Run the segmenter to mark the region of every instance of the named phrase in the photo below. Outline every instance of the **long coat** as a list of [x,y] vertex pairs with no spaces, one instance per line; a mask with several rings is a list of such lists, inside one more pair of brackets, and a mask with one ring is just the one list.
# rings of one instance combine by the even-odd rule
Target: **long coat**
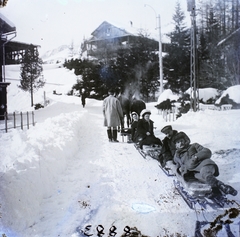
[[112,95],[110,95],[104,99],[103,102],[103,108],[104,122],[104,126],[111,127],[116,127],[121,125],[121,122],[123,118],[123,113],[119,100]]
[[[201,168],[208,165],[214,165],[215,167],[215,172],[214,176],[218,176],[219,172],[217,164],[212,160],[210,158],[212,154],[210,150],[197,143],[194,143],[181,150],[177,150],[174,157],[174,161],[181,170],[181,175],[183,176],[189,172],[189,171],[193,171],[200,172]],[[196,155],[198,158],[197,162],[194,163],[193,164],[191,160],[193,155]]]

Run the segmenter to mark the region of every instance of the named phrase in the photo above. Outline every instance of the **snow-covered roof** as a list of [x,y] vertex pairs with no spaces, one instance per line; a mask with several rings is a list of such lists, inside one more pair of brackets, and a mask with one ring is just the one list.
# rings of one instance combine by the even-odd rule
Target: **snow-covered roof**
[[0,22],[2,26],[1,28],[1,32],[0,33],[3,34],[13,31],[16,31],[16,28],[14,24],[3,15],[0,12]]

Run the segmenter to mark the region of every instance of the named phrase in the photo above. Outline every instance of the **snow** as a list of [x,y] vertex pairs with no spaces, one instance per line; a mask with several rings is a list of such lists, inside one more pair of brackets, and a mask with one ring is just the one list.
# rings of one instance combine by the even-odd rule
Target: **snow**
[[240,85],[237,85],[230,87],[222,93],[221,97],[216,101],[216,104],[219,104],[222,98],[228,95],[229,95],[229,99],[231,99],[235,102],[239,104],[240,102]]
[[163,91],[163,92],[158,98],[157,104],[159,104],[164,101],[168,99],[171,101],[175,101],[173,100],[177,101],[179,97],[178,95],[174,94],[173,93],[170,89],[167,89]]
[[[220,95],[219,94],[218,90],[214,88],[200,88],[198,89],[199,93],[199,100],[202,100],[203,102],[207,102],[208,100],[212,98],[213,99]],[[185,93],[189,94],[190,95],[191,93],[191,89],[189,88]],[[233,90],[233,94],[235,92],[237,92]],[[193,96],[193,91],[192,94]]]
[[[188,236],[194,236],[196,220],[204,220],[213,221],[219,215],[225,212],[224,208],[194,211],[190,209],[176,191],[173,185],[173,178],[165,175],[158,166],[158,161],[148,158],[144,160],[131,143],[122,142],[122,138],[118,135],[119,143],[108,143],[106,129],[103,125],[102,101],[86,98],[86,107],[82,108],[80,97],[66,95],[76,81],[76,77],[73,72],[53,64],[44,66],[45,87],[34,94],[34,103],[43,103],[43,96],[44,92],[49,103],[45,108],[34,111],[37,124],[29,129],[9,129],[7,134],[2,129],[0,133],[1,144],[0,182],[1,192],[0,200],[1,208],[0,234],[5,234],[9,237],[51,237],[55,236],[70,237],[86,236],[81,231],[97,236],[103,227],[104,236],[108,236],[110,228],[116,227],[117,236],[124,234],[130,228],[136,227],[141,233],[152,237],[163,236],[169,236],[178,233]],[[209,110],[188,113],[174,121],[166,122],[154,106],[157,102],[147,103],[147,108],[152,111],[151,118],[155,123],[156,128],[155,135],[163,140],[164,136],[159,130],[164,126],[170,123],[175,130],[183,131],[190,136],[192,142],[198,142],[212,150],[213,154],[212,159],[219,165],[220,173],[219,179],[233,186],[240,192],[240,166],[239,162],[240,148],[240,110],[215,111]],[[8,111],[31,111],[29,94],[21,91],[17,86],[19,75],[19,66],[7,66],[6,71],[8,81],[12,83],[8,88]],[[234,235],[238,236],[239,215],[230,226]],[[218,236],[227,236],[224,229],[219,232]],[[235,197],[228,197],[239,202],[240,193]],[[228,92],[235,95],[235,86]],[[53,90],[60,94],[54,95]],[[13,77],[17,80],[8,80]]]

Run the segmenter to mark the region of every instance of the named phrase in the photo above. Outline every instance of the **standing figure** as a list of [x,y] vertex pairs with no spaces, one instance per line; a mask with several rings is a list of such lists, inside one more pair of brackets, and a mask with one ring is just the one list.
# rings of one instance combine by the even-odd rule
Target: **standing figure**
[[85,107],[86,101],[86,97],[85,93],[82,93],[81,98],[83,109]]
[[120,126],[123,119],[123,114],[122,109],[120,103],[118,99],[114,97],[114,92],[111,88],[108,93],[110,95],[104,99],[103,102],[103,108],[104,122],[104,126],[107,126],[107,132],[108,138],[110,142],[118,142],[117,137],[117,127]]
[[147,109],[143,109],[141,113],[141,116],[142,118],[138,120],[137,130],[136,139],[139,143],[139,146],[141,150],[143,147],[143,145],[162,145],[162,143],[160,139],[156,137],[155,136],[153,130],[153,124],[154,122],[150,119],[151,111]]
[[176,130],[173,130],[171,125],[167,125],[161,129],[161,132],[165,134],[166,135],[164,139],[162,141],[163,144],[162,145],[161,153],[159,155],[159,161],[162,167],[165,167],[167,162],[173,160],[176,149],[175,144],[173,141],[174,136],[178,133]]
[[186,181],[189,179],[194,178],[198,180],[203,183],[209,184],[212,187],[213,193],[220,191],[225,194],[230,194],[236,196],[238,192],[234,188],[229,185],[227,185],[220,181],[216,178],[219,174],[219,170],[217,164],[212,160],[210,158],[212,154],[210,150],[197,143],[190,144],[190,140],[188,136],[183,132],[179,132],[174,138],[173,140],[175,144],[176,148],[176,152],[174,157],[174,161],[177,166],[177,171]]

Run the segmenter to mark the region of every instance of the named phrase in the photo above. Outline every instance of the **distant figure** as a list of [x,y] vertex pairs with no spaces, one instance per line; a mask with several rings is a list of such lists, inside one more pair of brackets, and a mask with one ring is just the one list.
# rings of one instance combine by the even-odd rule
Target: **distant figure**
[[225,194],[230,194],[236,196],[238,192],[234,188],[229,185],[227,185],[215,178],[219,175],[219,170],[217,164],[212,160],[210,158],[212,154],[210,150],[197,143],[190,144],[190,139],[184,132],[180,132],[176,135],[175,135],[173,140],[175,144],[176,148],[176,152],[174,157],[174,161],[177,166],[177,171],[186,181],[189,179],[194,178],[198,180],[203,183],[209,184],[212,188],[213,192],[215,192],[219,190]]
[[104,126],[107,126],[107,132],[108,138],[110,142],[119,142],[117,139],[117,127],[121,125],[123,118],[123,113],[121,105],[118,99],[114,97],[114,92],[111,88],[108,93],[110,95],[103,100],[103,108],[104,122]]
[[83,108],[85,107],[86,101],[86,97],[85,93],[82,93],[81,98],[81,100]]
[[141,150],[143,147],[143,145],[162,145],[162,143],[160,139],[156,137],[155,136],[153,130],[153,124],[154,122],[150,119],[151,111],[147,109],[143,109],[145,110],[142,110],[141,115],[142,118],[138,120],[136,140],[139,142],[139,146]]
[[166,135],[164,139],[162,141],[162,147],[161,152],[159,156],[159,161],[162,167],[165,167],[167,162],[168,161],[173,160],[176,149],[175,144],[173,141],[174,136],[178,133],[176,130],[173,130],[171,125],[167,125],[161,129],[161,132],[165,134]]

